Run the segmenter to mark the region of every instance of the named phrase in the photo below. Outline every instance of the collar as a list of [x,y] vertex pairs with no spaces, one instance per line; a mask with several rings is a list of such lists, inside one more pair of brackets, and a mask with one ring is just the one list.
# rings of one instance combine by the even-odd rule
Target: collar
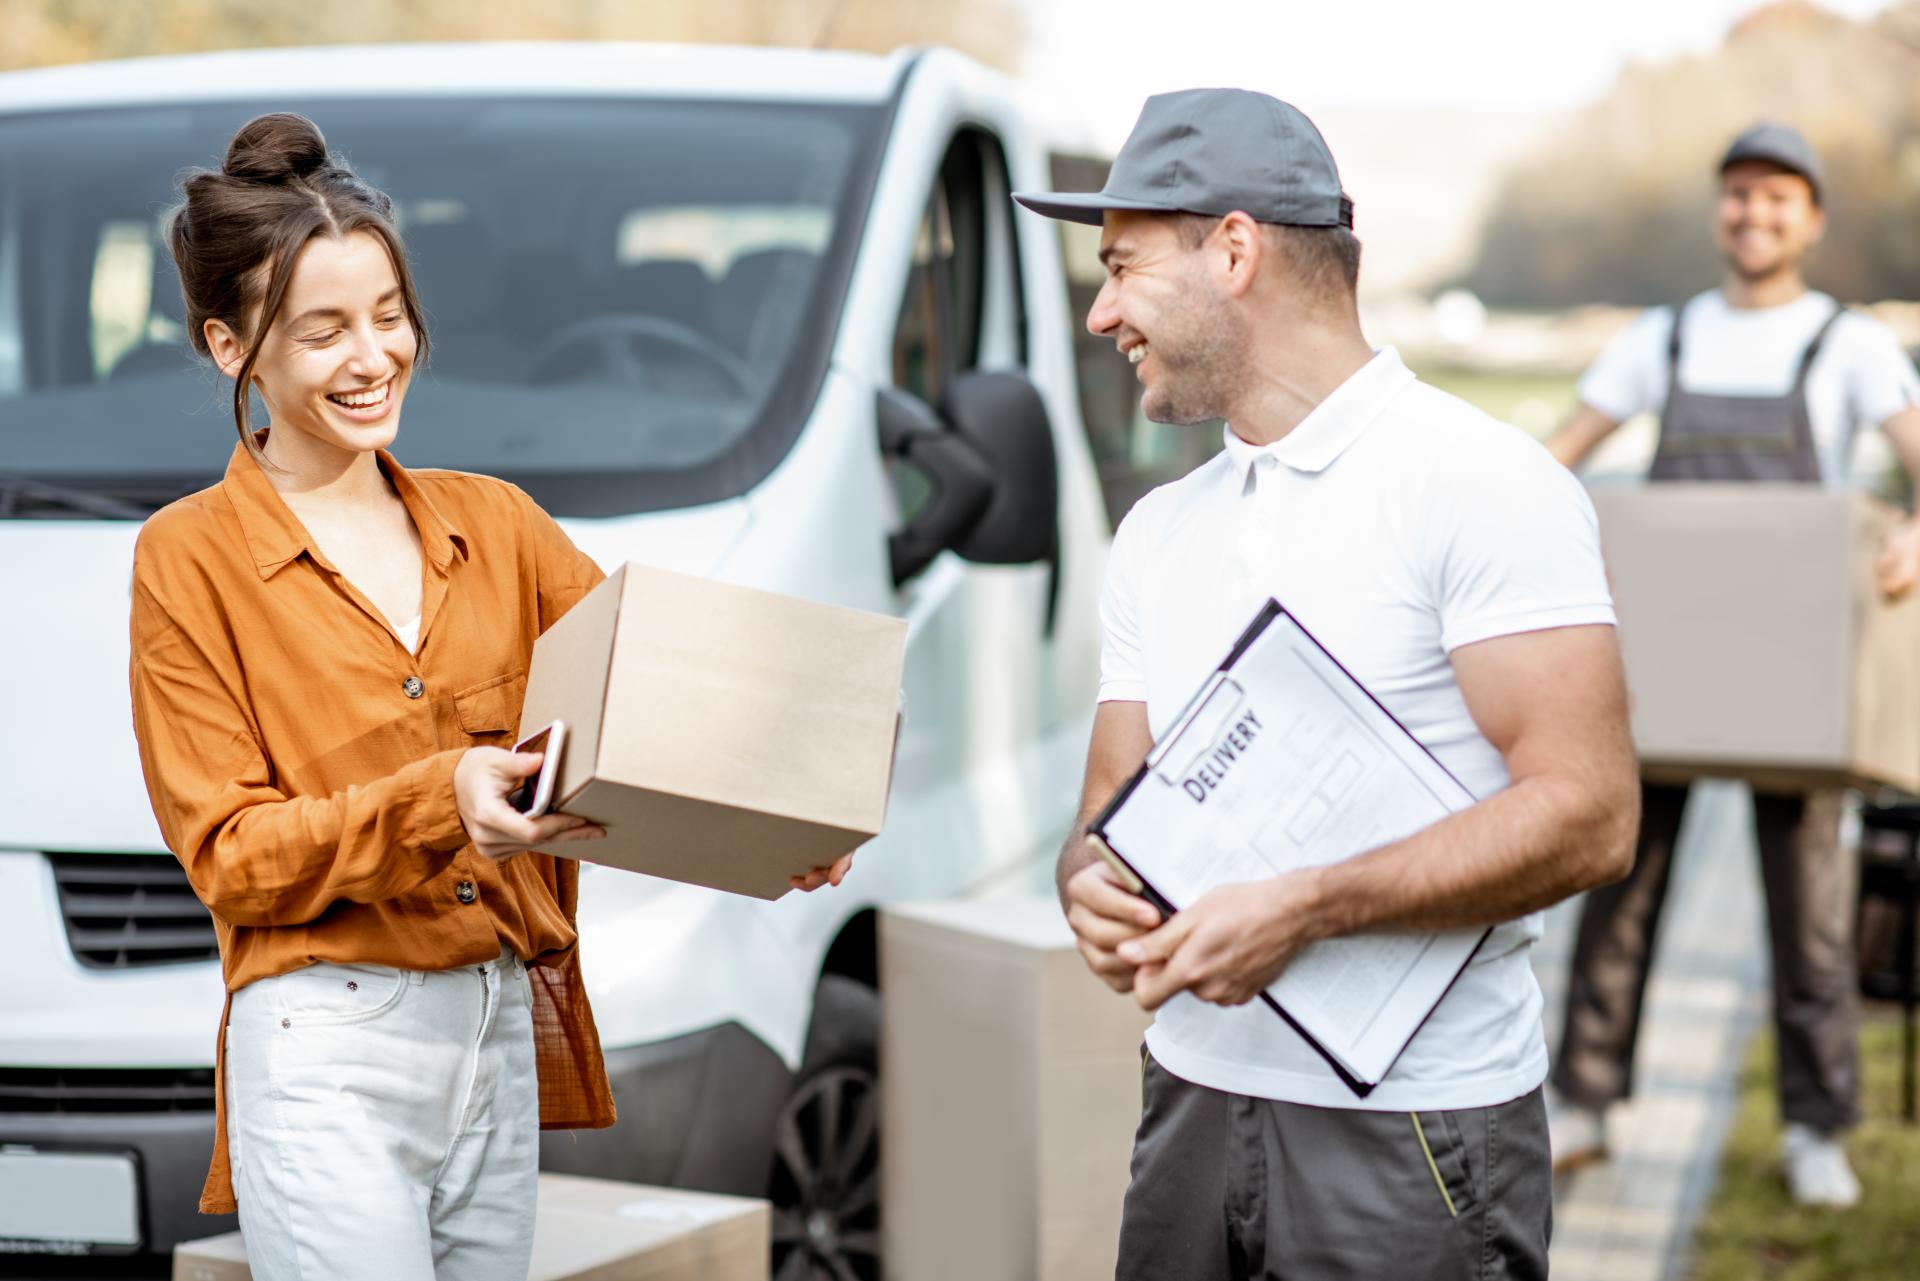
[[1229,424],[1224,430],[1224,447],[1236,483],[1244,485],[1261,458],[1270,458],[1298,472],[1317,473],[1328,467],[1376,421],[1390,402],[1415,378],[1392,346],[1378,348],[1373,358],[1342,383],[1283,438],[1266,445],[1255,445],[1239,437]]
[[[286,504],[258,462],[242,444],[236,443],[221,486],[236,514],[257,569],[264,580],[305,552],[329,571],[333,569],[300,521]],[[377,451],[378,464],[407,509],[421,537],[426,557],[438,570],[445,571],[456,551],[464,558],[469,554],[466,536],[443,517],[411,475],[386,450]],[[256,433],[256,442],[263,446],[268,435],[265,430]]]

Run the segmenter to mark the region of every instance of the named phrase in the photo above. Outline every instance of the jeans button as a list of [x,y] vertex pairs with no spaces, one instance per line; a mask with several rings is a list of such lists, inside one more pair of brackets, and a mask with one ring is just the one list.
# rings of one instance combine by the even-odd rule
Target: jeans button
[[403,684],[403,692],[411,699],[419,699],[424,691],[424,684],[418,676],[409,676]]
[[456,886],[455,890],[456,896],[462,904],[473,904],[477,898],[477,889],[472,881],[461,881]]

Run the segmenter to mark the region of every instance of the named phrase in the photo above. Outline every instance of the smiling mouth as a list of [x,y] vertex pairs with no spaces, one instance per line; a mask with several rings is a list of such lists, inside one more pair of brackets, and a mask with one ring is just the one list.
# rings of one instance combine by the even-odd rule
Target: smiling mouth
[[389,399],[392,385],[390,381],[364,391],[348,393],[330,393],[325,397],[330,401],[348,409],[366,409],[380,407]]

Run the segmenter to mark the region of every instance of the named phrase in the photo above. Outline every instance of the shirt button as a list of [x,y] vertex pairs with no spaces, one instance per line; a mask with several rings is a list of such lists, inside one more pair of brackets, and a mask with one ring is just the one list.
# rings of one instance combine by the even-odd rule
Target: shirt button
[[473,904],[477,898],[477,888],[471,881],[462,881],[457,884],[455,891],[456,896],[462,904]]
[[403,692],[411,699],[417,699],[421,697],[424,691],[424,685],[418,676],[409,676],[403,684]]

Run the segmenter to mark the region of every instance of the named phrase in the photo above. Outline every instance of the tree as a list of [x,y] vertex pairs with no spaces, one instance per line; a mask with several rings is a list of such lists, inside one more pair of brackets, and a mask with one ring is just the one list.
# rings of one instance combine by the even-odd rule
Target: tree
[[1905,0],[1866,25],[1839,17],[1800,0],[1761,7],[1735,26],[1715,54],[1626,69],[1607,98],[1507,174],[1464,283],[1489,302],[1507,306],[1558,307],[1590,302],[1644,305],[1672,300],[1712,284],[1720,270],[1709,227],[1716,161],[1732,137],[1757,119],[1781,119],[1801,129],[1820,153],[1826,172],[1827,237],[1808,265],[1812,282],[1848,301],[1920,296],[1920,40],[1920,0]]
[[633,0],[499,0],[479,5],[467,0],[330,0],[323,4],[256,0],[0,0],[0,70],[137,56],[257,47],[432,41],[565,39],[649,40],[827,47],[883,53],[904,44],[945,43],[1001,68],[1012,66],[1023,35],[1019,12],[1011,0]]

